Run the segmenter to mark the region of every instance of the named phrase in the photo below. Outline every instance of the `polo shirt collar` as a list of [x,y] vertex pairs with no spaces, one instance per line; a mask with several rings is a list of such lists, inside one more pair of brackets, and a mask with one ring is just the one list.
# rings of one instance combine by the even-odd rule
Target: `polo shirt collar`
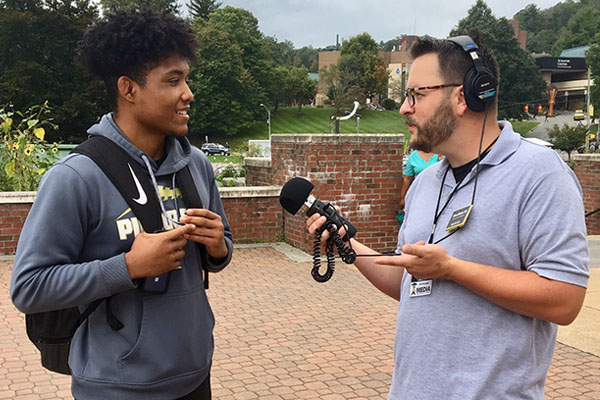
[[[487,165],[491,166],[500,164],[514,154],[521,144],[521,136],[517,133],[515,133],[509,121],[498,121],[498,124],[501,129],[501,133],[496,142],[484,159],[480,163],[480,167]],[[448,159],[444,158],[436,174],[441,181],[449,165]],[[470,178],[474,170],[474,168],[467,176],[464,181],[466,183]],[[450,174],[446,181],[454,181],[452,174]]]

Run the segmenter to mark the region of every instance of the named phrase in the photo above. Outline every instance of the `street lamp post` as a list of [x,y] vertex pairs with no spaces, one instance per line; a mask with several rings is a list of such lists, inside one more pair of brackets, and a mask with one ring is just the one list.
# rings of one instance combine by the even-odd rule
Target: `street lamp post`
[[267,112],[267,120],[268,130],[268,134],[269,142],[271,139],[271,124],[270,111],[265,105],[261,103],[260,106],[264,107]]
[[589,150],[589,141],[590,127],[591,129],[590,122],[590,69],[588,65],[587,74],[587,84],[586,97],[587,113],[586,111],[587,117],[587,128],[585,142],[585,150],[586,154]]

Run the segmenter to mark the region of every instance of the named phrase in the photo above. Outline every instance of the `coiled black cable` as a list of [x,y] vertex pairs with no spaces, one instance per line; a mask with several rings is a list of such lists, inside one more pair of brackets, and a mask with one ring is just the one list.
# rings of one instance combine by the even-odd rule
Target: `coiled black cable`
[[[333,248],[334,244],[337,248],[339,254],[341,258],[345,263],[350,264],[354,262],[356,258],[356,253],[351,247],[347,247],[340,236],[336,227],[332,224],[327,224],[322,226],[316,230],[315,235],[313,251],[313,268],[311,273],[315,281],[322,283],[327,282],[333,275],[335,267],[335,260]],[[318,272],[321,266],[320,251],[322,234],[326,228],[330,235],[326,243],[327,268],[325,274],[322,275]]]

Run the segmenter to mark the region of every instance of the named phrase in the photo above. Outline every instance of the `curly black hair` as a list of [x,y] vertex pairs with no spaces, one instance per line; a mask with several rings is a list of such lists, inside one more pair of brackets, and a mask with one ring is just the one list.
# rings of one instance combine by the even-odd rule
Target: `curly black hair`
[[196,53],[198,46],[193,29],[182,19],[168,12],[158,12],[148,9],[134,10],[118,11],[107,14],[104,18],[93,25],[85,34],[78,47],[78,57],[81,63],[94,74],[100,77],[105,83],[109,103],[113,110],[117,110],[117,79],[122,76],[128,76],[142,86],[145,85],[148,71],[155,67],[163,60],[177,53],[192,62],[196,61]]

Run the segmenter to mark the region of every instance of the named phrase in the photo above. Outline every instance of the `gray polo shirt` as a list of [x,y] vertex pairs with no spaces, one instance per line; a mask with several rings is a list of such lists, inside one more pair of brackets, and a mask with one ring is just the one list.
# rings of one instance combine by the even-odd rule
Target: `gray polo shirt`
[[[402,295],[399,303],[395,352],[395,366],[389,399],[543,399],[545,379],[553,354],[557,328],[554,323],[527,317],[505,309],[450,281],[434,279],[431,296],[408,297],[411,276],[405,272],[402,283]],[[439,243],[451,255],[459,259],[514,270],[529,270],[547,278],[586,287],[589,275],[588,266],[589,259],[581,188],[573,172],[554,151],[528,142],[515,133],[508,122],[500,122],[502,133],[493,148],[481,163],[474,206],[466,225],[453,235]],[[404,244],[428,239],[431,232],[436,204],[443,176],[450,164],[445,160],[427,169],[416,178],[406,197],[406,215],[399,234],[398,249]],[[434,237],[434,242],[446,236],[445,228],[453,212],[471,203],[475,173],[475,167],[465,178],[461,186],[439,218]],[[443,187],[440,210],[457,184],[451,171],[447,174]]]

